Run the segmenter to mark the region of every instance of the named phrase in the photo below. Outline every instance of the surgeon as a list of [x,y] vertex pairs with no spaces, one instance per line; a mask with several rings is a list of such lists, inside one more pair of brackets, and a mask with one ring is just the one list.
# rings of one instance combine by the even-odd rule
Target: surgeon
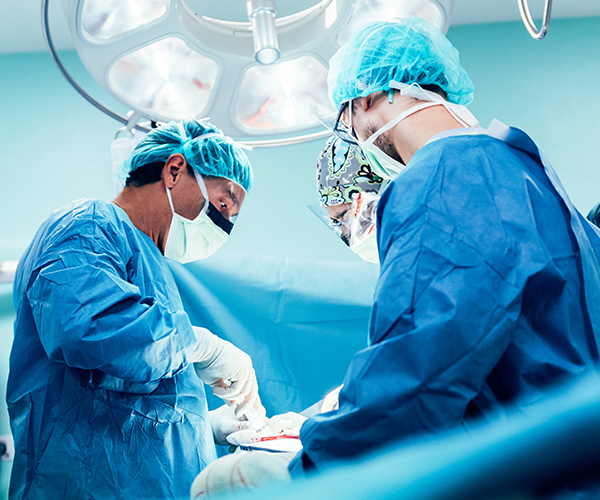
[[[581,373],[598,363],[600,332],[600,268],[597,255],[600,239],[587,220],[573,207],[550,163],[527,134],[496,121],[484,130],[465,106],[473,100],[473,84],[459,62],[458,52],[436,28],[417,17],[370,24],[356,31],[331,59],[328,80],[330,96],[338,112],[337,133],[360,146],[375,173],[390,182],[381,194],[377,210],[377,243],[380,267],[369,331],[369,346],[354,356],[339,395],[339,409],[306,420],[301,429],[302,450],[289,465],[292,476],[315,473],[339,461],[363,455],[407,437],[434,433],[499,413],[506,404],[525,404],[540,397],[553,383]],[[570,489],[567,499],[578,495]],[[598,496],[586,490],[587,498]]]
[[[187,497],[194,477],[216,457],[210,420],[214,420],[216,433],[222,435],[246,427],[242,416],[252,405],[261,410],[256,379],[250,358],[231,344],[190,323],[165,258],[185,262],[208,257],[226,241],[252,182],[251,166],[244,152],[212,125],[191,120],[161,126],[149,132],[123,164],[121,174],[127,185],[111,203],[98,200],[79,200],[54,212],[41,226],[19,263],[14,286],[16,316],[7,395],[15,452],[10,489],[10,499],[142,499]],[[203,383],[228,403],[209,417]]]
[[348,143],[333,135],[326,143],[317,161],[317,187],[320,200],[320,207],[309,207],[322,220],[358,255],[365,261],[378,263],[375,228],[376,210],[383,179],[374,173],[359,146]]

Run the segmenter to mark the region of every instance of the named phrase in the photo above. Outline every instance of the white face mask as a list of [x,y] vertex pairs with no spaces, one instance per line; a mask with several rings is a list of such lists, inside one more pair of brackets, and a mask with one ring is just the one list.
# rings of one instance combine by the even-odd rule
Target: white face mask
[[165,257],[184,263],[209,257],[225,243],[232,228],[233,224],[222,216],[209,201],[207,190],[201,175],[194,170],[195,176],[205,200],[204,206],[199,214],[193,221],[175,213],[170,190],[167,187],[167,195],[173,215],[164,251]]
[[[374,172],[385,179],[392,179],[406,168],[405,164],[389,156],[374,144],[375,140],[382,134],[390,130],[407,117],[425,108],[441,105],[445,107],[459,123],[465,127],[473,127],[478,125],[478,121],[465,106],[450,103],[434,92],[428,91],[415,84],[409,85],[393,81],[389,83],[392,89],[400,90],[401,95],[409,96],[427,102],[416,105],[401,113],[373,134],[365,141],[359,144]],[[350,103],[349,110],[353,109]]]
[[351,242],[349,246],[351,250],[364,260],[368,262],[379,263],[378,251],[377,246],[376,230],[374,228],[362,241],[356,242]]
[[380,197],[378,193],[362,192],[353,197],[351,213],[351,221],[349,227],[349,233],[348,244],[350,249],[365,261],[379,263],[376,233],[376,216],[377,206]]

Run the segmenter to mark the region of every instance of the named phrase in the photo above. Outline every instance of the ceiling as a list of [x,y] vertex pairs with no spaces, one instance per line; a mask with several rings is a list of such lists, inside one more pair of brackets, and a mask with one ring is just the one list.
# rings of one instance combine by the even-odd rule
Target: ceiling
[[[41,0],[0,0],[0,53],[45,51],[46,47],[41,28]],[[520,20],[517,0],[456,0],[451,24],[472,24]],[[552,8],[552,18],[573,17],[600,16],[600,0],[554,0]],[[54,42],[58,49],[72,49],[73,45],[70,39],[70,35],[62,14],[62,0],[49,0],[51,30]],[[528,0],[533,19],[541,19],[545,0]],[[244,0],[220,0],[222,6],[232,2],[245,3]],[[300,0],[278,0],[279,6],[291,2],[296,3]]]

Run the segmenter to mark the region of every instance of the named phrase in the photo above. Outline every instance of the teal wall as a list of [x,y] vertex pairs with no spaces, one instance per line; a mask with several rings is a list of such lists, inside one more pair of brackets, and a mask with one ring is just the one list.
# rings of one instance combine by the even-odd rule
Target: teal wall
[[461,61],[475,84],[475,99],[470,108],[486,128],[493,118],[526,131],[540,146],[552,163],[576,207],[585,214],[600,200],[600,96],[596,90],[600,77],[600,17],[580,19],[552,19],[549,35],[539,42],[530,37],[521,22],[451,27],[447,35],[460,52]]
[[[109,200],[115,196],[109,147],[120,124],[97,110],[74,91],[63,78],[47,53],[0,55],[0,118],[0,137],[4,163],[0,176],[4,191],[0,201],[0,260],[18,259],[39,225],[53,210],[77,198],[101,198]],[[254,150],[248,153],[255,170],[255,186],[247,198],[235,229],[225,247],[226,251],[275,255],[302,258],[359,260],[355,255],[306,209],[306,205],[318,200],[315,188],[316,159],[322,147],[321,143],[314,142],[283,148]],[[88,76],[74,52],[60,53],[65,64],[78,82],[105,104],[124,115],[128,111],[104,93]]]
[[[596,87],[600,79],[600,18],[553,20],[549,34],[541,43],[530,38],[521,22],[451,27],[447,35],[460,51],[462,62],[475,84],[476,94],[471,109],[485,127],[494,118],[526,130],[548,155],[576,206],[585,214],[600,198],[600,99]],[[0,260],[18,259],[40,224],[52,210],[80,197],[111,199],[114,195],[109,146],[119,125],[86,102],[65,82],[47,53],[0,54],[0,148],[3,166],[0,170]],[[242,252],[324,260],[357,260],[354,255],[306,210],[305,206],[317,200],[315,192],[315,161],[323,144],[316,142],[291,147],[251,151],[249,155],[255,170],[255,187],[248,198],[235,230],[223,251]],[[14,313],[8,285],[0,286],[0,392],[4,392]],[[66,65],[80,83],[102,101],[123,114],[127,111],[99,90],[83,70],[74,52],[61,53]],[[5,410],[0,402],[0,435],[9,432]],[[5,466],[1,474],[6,482]]]
[[[577,207],[585,213],[600,199],[600,172],[598,168],[600,155],[600,99],[594,89],[600,77],[600,18],[553,20],[549,35],[541,42],[532,39],[520,22],[451,27],[448,36],[460,51],[462,62],[475,84],[475,100],[470,108],[486,127],[494,117],[525,130],[535,139],[550,158]],[[4,192],[0,200],[0,260],[17,259],[43,219],[55,208],[81,197],[111,199],[114,195],[109,146],[119,124],[92,107],[65,82],[47,53],[0,54],[0,141],[4,163],[0,179]],[[315,161],[323,144],[313,142],[301,145],[251,151],[249,155],[254,166],[256,181],[230,240],[223,250],[315,259],[357,259],[304,206],[315,201]],[[123,114],[127,111],[100,90],[85,73],[74,52],[60,54],[76,79],[102,101]]]

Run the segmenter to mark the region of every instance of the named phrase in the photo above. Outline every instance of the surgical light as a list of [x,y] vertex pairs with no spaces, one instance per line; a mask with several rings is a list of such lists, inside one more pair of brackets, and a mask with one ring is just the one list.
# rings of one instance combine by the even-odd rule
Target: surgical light
[[[228,135],[256,147],[287,144],[331,135],[315,117],[335,113],[328,99],[326,81],[328,60],[358,27],[367,22],[414,15],[426,19],[446,33],[455,0],[279,0],[192,0],[62,0],[65,14],[79,57],[90,74],[102,88],[132,111],[127,116],[156,122],[207,117]],[[52,55],[62,73],[78,92],[98,108],[131,128],[148,128],[106,108],[83,90],[68,73],[54,49],[48,23],[48,0],[42,0],[44,31]]]

